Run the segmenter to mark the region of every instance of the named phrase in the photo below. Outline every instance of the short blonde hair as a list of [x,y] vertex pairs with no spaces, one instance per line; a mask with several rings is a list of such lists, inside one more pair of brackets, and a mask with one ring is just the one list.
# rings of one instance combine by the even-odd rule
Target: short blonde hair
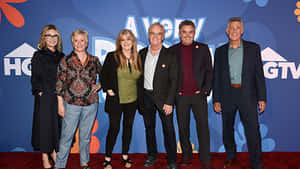
[[71,37],[72,43],[74,38],[76,35],[84,35],[85,36],[87,41],[88,41],[88,32],[84,30],[80,29],[78,29],[72,33]]
[[42,30],[42,31],[40,35],[40,40],[37,47],[39,50],[43,50],[47,48],[45,37],[45,36],[47,32],[47,31],[51,30],[55,30],[56,31],[58,36],[58,40],[56,46],[55,45],[56,50],[59,50],[57,51],[62,52],[62,41],[61,36],[57,28],[53,25],[46,25]]

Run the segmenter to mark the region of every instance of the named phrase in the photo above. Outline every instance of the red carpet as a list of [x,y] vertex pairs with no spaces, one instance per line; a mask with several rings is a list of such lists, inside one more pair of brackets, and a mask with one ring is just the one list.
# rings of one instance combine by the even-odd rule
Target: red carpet
[[[10,152],[8,153],[0,152],[0,169],[42,169],[41,158],[40,153],[24,152]],[[263,154],[264,169],[300,169],[300,152],[269,152]],[[143,166],[143,162],[147,156],[144,154],[130,154],[130,158],[132,159],[133,163],[132,169],[167,169],[166,165],[165,154],[159,154],[159,159],[157,163],[152,167],[147,168]],[[249,169],[248,159],[249,157],[248,153],[238,153],[237,159],[238,163],[229,169]],[[91,154],[90,166],[94,169],[103,169],[102,165],[104,154]],[[222,169],[222,164],[225,158],[225,153],[212,153],[212,162],[213,166],[217,169]],[[80,169],[79,164],[79,154],[71,154],[67,166],[68,169]],[[113,169],[124,169],[124,168],[121,162],[121,154],[113,154],[112,165],[113,163]],[[185,167],[178,166],[181,169],[201,169],[200,162],[198,159],[198,155],[194,154],[193,156],[192,165]],[[180,154],[178,159],[180,160]]]

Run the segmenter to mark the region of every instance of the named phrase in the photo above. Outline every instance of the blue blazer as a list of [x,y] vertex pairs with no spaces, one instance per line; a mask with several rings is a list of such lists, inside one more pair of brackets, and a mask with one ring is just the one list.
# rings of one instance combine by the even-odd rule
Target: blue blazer
[[[243,54],[242,77],[242,89],[241,87],[242,102],[246,105],[252,106],[256,106],[258,101],[266,101],[266,88],[262,62],[261,57],[261,51],[259,45],[255,43],[243,40]],[[228,43],[216,49],[215,53],[214,62],[213,92],[213,102],[220,102],[222,106],[222,110],[226,112],[227,105],[231,103],[231,87],[229,67],[228,57],[228,53],[229,43]]]

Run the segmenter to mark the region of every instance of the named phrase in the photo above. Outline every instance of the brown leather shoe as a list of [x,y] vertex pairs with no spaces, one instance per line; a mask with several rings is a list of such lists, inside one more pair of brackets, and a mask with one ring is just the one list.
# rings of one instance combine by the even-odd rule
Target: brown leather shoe
[[226,160],[223,164],[223,168],[228,168],[235,164],[236,162],[236,160]]

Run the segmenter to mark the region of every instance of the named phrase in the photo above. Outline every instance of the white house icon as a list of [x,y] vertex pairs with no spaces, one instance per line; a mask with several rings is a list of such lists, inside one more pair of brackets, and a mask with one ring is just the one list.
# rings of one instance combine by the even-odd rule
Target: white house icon
[[22,74],[22,72],[26,75],[30,76],[31,74],[31,67],[30,69],[31,62],[31,58],[36,50],[36,49],[26,43],[23,43],[23,44],[5,56],[4,57],[4,75],[7,76],[11,76],[11,75],[14,71],[15,76],[21,76]]
[[265,48],[261,53],[262,57],[262,61],[287,61],[286,59],[279,55],[279,54],[269,47]]

